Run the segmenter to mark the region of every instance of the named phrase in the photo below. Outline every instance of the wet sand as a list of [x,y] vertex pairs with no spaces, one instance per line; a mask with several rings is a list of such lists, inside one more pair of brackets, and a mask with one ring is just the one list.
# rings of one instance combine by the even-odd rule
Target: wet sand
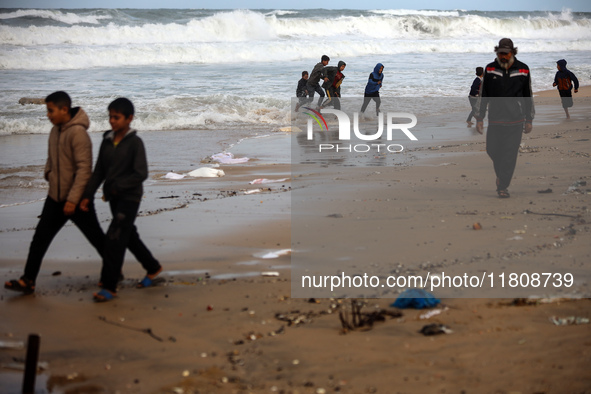
[[[411,165],[352,168],[326,167],[304,180],[250,186],[255,178],[279,179],[290,177],[290,163],[284,156],[265,154],[290,139],[283,133],[268,141],[250,141],[232,148],[233,154],[255,158],[246,165],[220,166],[227,174],[222,178],[160,181],[166,171],[187,172],[199,165],[171,168],[160,164],[152,173],[138,226],[141,235],[165,268],[166,284],[152,289],[135,289],[133,284],[144,275],[138,263],[128,257],[118,300],[105,304],[91,303],[101,261],[74,227],[68,226],[56,237],[46,259],[33,296],[20,296],[6,290],[0,290],[0,341],[25,341],[29,333],[41,334],[40,360],[50,365],[38,378],[40,387],[51,387],[53,392],[160,393],[312,393],[335,392],[358,393],[535,393],[589,392],[591,386],[587,365],[591,359],[590,324],[554,325],[549,318],[591,317],[589,278],[591,254],[589,185],[580,184],[576,191],[566,193],[575,182],[589,182],[591,120],[583,102],[590,90],[586,86],[576,95],[571,121],[565,121],[557,96],[539,103],[540,118],[532,133],[524,138],[509,200],[496,198],[492,166],[485,152],[484,138],[458,121],[466,131],[466,140],[417,148],[409,152]],[[443,298],[440,313],[428,319],[419,318],[426,311],[400,310],[402,316],[375,322],[373,328],[343,331],[338,312],[351,311],[350,299],[295,297],[290,266],[298,251],[269,259],[269,252],[292,249],[292,188],[315,199],[337,178],[343,188],[341,201],[325,199],[310,205],[308,224],[328,238],[339,231],[339,220],[354,222],[360,233],[374,234],[376,228],[396,224],[399,253],[394,259],[384,259],[382,249],[372,246],[359,252],[368,262],[411,270],[427,262],[449,269],[476,271],[514,265],[531,269],[555,270],[566,267],[575,275],[575,287],[537,294],[548,298],[515,305],[512,294],[483,294],[467,298]],[[41,205],[35,203],[2,209],[0,280],[19,277]],[[1,368],[0,385],[9,392],[19,392],[21,373]],[[362,311],[398,311],[390,306],[396,294],[368,300]],[[417,331],[429,323],[446,324],[454,333],[425,337]],[[0,350],[0,364],[24,357],[24,350]],[[97,203],[102,224],[109,222],[104,204]],[[371,212],[387,212],[390,221]],[[254,194],[244,194],[244,190],[264,189]],[[472,229],[475,222],[482,224],[482,230]],[[279,276],[262,276],[271,270]],[[547,215],[523,214],[525,210]],[[553,193],[537,193],[550,187]],[[343,217],[326,218],[336,212]]]

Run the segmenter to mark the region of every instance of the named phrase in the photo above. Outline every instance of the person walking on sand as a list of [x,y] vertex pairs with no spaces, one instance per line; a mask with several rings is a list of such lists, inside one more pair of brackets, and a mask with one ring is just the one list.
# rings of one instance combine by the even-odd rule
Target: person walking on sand
[[161,266],[141,240],[134,224],[143,194],[143,181],[148,177],[148,170],[145,149],[142,141],[130,126],[134,116],[134,107],[131,101],[125,98],[117,98],[108,107],[111,130],[104,133],[95,167],[80,204],[80,209],[86,212],[96,191],[103,182],[104,199],[109,202],[113,218],[107,232],[104,246],[103,265],[101,272],[101,290],[93,295],[96,302],[109,301],[116,297],[118,279],[123,265],[126,248],[130,249],[147,271],[147,275],[136,287],[141,288],[152,286],[157,276],[162,270]]
[[319,83],[321,77],[326,83],[327,79],[324,74],[324,69],[329,63],[330,59],[327,55],[323,55],[320,62],[315,65],[311,73],[307,82],[307,90],[309,94],[310,100],[312,102],[316,91],[320,95],[317,104],[317,108],[320,108],[325,95]]
[[482,67],[476,67],[476,77],[473,82],[470,89],[469,96],[469,100],[471,111],[466,119],[467,127],[471,127],[473,124],[472,119],[475,112],[475,106],[477,102],[478,98],[480,94],[480,88],[484,71]]
[[573,106],[572,91],[574,82],[574,93],[578,93],[579,83],[576,75],[566,68],[567,60],[562,59],[557,62],[557,68],[558,70],[555,75],[553,86],[557,87],[560,95],[563,108],[567,119],[570,119],[568,108]]
[[376,116],[378,116],[381,103],[381,99],[379,93],[379,91],[382,86],[384,76],[383,71],[384,67],[382,63],[378,63],[374,68],[373,72],[369,74],[368,81],[366,85],[364,95],[364,100],[360,112],[360,117],[362,117],[369,104],[372,99],[376,102]]
[[503,38],[495,48],[497,57],[494,61],[486,66],[480,96],[476,105],[477,109],[476,117],[477,121],[476,129],[481,135],[483,131],[483,121],[488,107],[488,115],[489,123],[486,136],[486,147],[487,153],[492,160],[496,176],[496,188],[499,198],[506,198],[510,197],[508,189],[515,169],[522,133],[530,133],[535,112],[532,96],[530,69],[526,64],[516,59],[517,49],[510,38]]
[[68,220],[72,220],[101,256],[105,237],[96,216],[94,206],[90,204],[84,211],[77,208],[92,172],[92,144],[87,131],[90,124],[89,118],[81,107],[71,107],[71,98],[66,92],[58,91],[47,96],[45,100],[48,118],[53,125],[48,138],[48,155],[43,175],[49,184],[48,194],[30,246],[24,272],[20,279],[7,281],[4,286],[7,289],[28,294],[34,293],[36,280],[44,257],[53,239]]

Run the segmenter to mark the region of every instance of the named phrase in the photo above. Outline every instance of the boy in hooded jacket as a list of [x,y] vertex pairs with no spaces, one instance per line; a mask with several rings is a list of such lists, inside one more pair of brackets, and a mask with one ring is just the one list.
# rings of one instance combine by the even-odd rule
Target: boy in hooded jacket
[[579,86],[579,82],[575,74],[566,68],[567,60],[562,59],[557,62],[557,68],[558,70],[555,75],[553,86],[556,86],[559,91],[564,111],[567,119],[570,119],[568,108],[573,106],[572,91],[574,82],[574,92],[577,93]]
[[156,277],[162,270],[160,263],[156,260],[140,238],[134,223],[138,212],[143,192],[143,181],[149,176],[145,149],[142,141],[135,130],[130,127],[134,114],[133,104],[127,98],[118,98],[109,105],[109,120],[112,130],[105,132],[94,171],[84,193],[80,206],[82,210],[86,209],[98,188],[103,183],[104,199],[109,202],[113,218],[107,232],[104,247],[101,283],[102,290],[94,294],[94,300],[98,302],[110,301],[116,296],[118,279],[124,260],[126,248],[128,248],[147,271],[147,276],[135,287],[142,288],[153,286]]
[[326,91],[327,96],[327,100],[322,104],[322,108],[331,105],[337,110],[341,109],[339,96],[341,98],[340,89],[341,85],[345,77],[342,73],[346,67],[346,63],[342,60],[338,62],[338,67],[326,67],[323,71],[323,76],[325,77],[325,81],[322,86]]
[[369,103],[372,99],[376,102],[376,116],[379,115],[379,110],[381,103],[381,99],[379,95],[379,91],[382,86],[382,82],[384,77],[383,71],[384,67],[382,63],[378,63],[374,68],[373,72],[369,76],[368,81],[366,85],[363,104],[360,111],[362,116],[366,109]]
[[71,98],[66,92],[58,91],[46,96],[47,117],[54,126],[50,132],[48,142],[48,155],[43,176],[49,182],[49,189],[38,224],[31,242],[23,276],[19,279],[5,282],[5,289],[31,294],[35,291],[35,284],[45,254],[55,236],[69,219],[81,230],[101,256],[105,237],[96,216],[93,205],[89,205],[86,211],[77,208],[92,172],[92,144],[87,131],[90,124],[89,118],[83,109],[79,107],[71,108]]

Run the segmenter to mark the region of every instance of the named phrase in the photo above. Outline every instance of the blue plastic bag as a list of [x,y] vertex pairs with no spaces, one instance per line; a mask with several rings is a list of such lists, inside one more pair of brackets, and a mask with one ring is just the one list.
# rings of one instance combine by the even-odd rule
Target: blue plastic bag
[[419,309],[430,308],[435,306],[439,304],[440,300],[436,298],[430,293],[425,290],[421,289],[405,289],[400,295],[395,302],[390,305],[391,306],[402,309],[410,308]]

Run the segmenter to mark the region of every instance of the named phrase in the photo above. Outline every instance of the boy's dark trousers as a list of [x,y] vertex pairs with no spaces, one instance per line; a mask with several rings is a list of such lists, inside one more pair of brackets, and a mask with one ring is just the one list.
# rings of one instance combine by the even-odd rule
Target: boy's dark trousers
[[365,93],[363,102],[362,107],[360,112],[364,113],[372,99],[376,102],[376,114],[379,114],[379,110],[381,103],[381,99],[379,95],[379,91],[371,93]]
[[471,109],[471,111],[468,116],[466,120],[466,122],[470,122],[472,119],[475,113],[475,109],[474,109],[478,99],[478,97],[474,96],[469,96],[469,101]]
[[36,228],[30,247],[24,273],[25,278],[35,282],[39,272],[43,258],[51,243],[55,236],[68,220],[72,220],[101,256],[104,244],[105,236],[97,219],[93,204],[88,212],[84,212],[78,209],[70,216],[66,216],[63,211],[66,202],[56,202],[48,196],[45,201],[40,220]]
[[524,125],[522,122],[518,124],[509,126],[493,124],[488,126],[486,138],[486,149],[487,153],[492,160],[497,179],[497,190],[504,190],[508,188],[510,184],[516,165],[519,148],[521,142]]
[[134,224],[139,208],[140,202],[112,199],[109,202],[113,218],[106,235],[105,241],[101,279],[104,288],[112,292],[116,292],[117,284],[121,271],[123,265],[126,247],[128,248],[149,274],[155,274],[161,267],[159,263],[141,240]]
[[318,100],[317,106],[320,107],[322,104],[323,99],[325,96],[325,94],[319,84],[315,84],[317,85],[307,85],[308,93],[309,91],[310,103],[311,101],[312,103],[315,92],[317,92],[320,96]]

